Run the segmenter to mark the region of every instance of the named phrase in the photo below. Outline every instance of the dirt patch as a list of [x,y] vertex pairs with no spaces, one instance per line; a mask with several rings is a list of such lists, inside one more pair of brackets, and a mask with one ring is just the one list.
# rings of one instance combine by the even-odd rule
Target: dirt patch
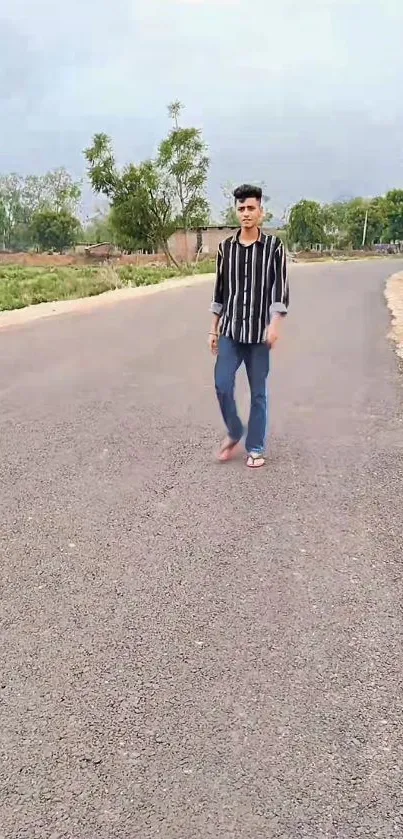
[[403,273],[397,273],[389,278],[386,285],[385,294],[389,308],[392,314],[392,327],[390,335],[396,344],[396,351],[400,358],[403,359]]
[[0,312],[0,329],[19,325],[23,325],[39,319],[69,313],[89,311],[104,305],[117,303],[127,300],[177,288],[181,288],[212,281],[214,275],[208,274],[201,274],[185,277],[175,278],[156,284],[137,287],[129,287],[110,291],[91,297],[42,303],[15,310]]

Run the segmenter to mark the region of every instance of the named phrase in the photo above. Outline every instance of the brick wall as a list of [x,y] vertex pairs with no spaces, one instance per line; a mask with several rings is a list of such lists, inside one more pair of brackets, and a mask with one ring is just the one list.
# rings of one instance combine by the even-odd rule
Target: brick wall
[[196,258],[201,238],[202,250],[202,255],[215,257],[220,242],[226,238],[234,234],[234,229],[226,227],[212,227],[203,229],[199,233],[194,230],[185,232],[181,230],[173,234],[169,241],[169,246],[172,254],[178,261],[191,262]]
[[112,260],[116,265],[127,264],[138,266],[149,265],[167,265],[167,259],[164,253],[160,253],[156,254],[130,254],[122,255],[116,259]]
[[203,241],[203,251],[210,256],[215,256],[217,252],[219,244],[225,239],[234,235],[235,229],[226,227],[221,228],[217,227],[218,228],[210,228],[202,231]]
[[[169,241],[170,250],[175,259],[180,262],[193,262],[202,243],[202,256],[209,257],[215,257],[220,242],[234,233],[234,229],[225,227],[211,227],[199,231],[193,230],[185,232],[181,230],[173,234]],[[0,264],[9,264],[25,266],[96,266],[104,261],[104,253],[90,255],[80,252],[61,254],[31,253],[6,253],[0,251]],[[122,255],[110,258],[113,264],[120,265],[130,264],[139,266],[157,264],[167,265],[167,259],[163,253],[149,255],[145,254],[136,254]]]
[[[0,252],[0,264],[9,264],[23,266],[38,267],[87,266],[95,266],[101,264],[103,260],[89,257],[79,254],[10,253]],[[167,261],[164,254],[156,254],[152,255],[142,254],[133,254],[129,255],[123,255],[110,261],[117,265],[121,265],[131,264],[137,266],[156,264],[166,265]]]
[[188,231],[178,230],[169,238],[169,247],[170,251],[176,260],[180,262],[191,262],[195,260],[197,253],[197,231]]

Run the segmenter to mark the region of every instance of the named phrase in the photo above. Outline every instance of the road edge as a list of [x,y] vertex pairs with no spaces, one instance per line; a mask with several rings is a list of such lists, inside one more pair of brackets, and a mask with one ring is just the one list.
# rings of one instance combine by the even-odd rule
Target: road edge
[[385,296],[387,304],[392,316],[392,325],[389,336],[396,346],[395,350],[399,358],[403,360],[403,272],[399,272],[392,275],[387,279],[385,289]]

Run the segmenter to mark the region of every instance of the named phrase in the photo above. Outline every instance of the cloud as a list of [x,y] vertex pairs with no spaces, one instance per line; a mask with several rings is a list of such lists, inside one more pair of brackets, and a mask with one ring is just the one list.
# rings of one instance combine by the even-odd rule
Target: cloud
[[169,126],[165,105],[175,97],[186,103],[186,120],[202,127],[210,145],[212,164],[211,192],[218,203],[222,181],[263,177],[279,205],[304,194],[327,198],[338,192],[381,191],[403,177],[400,141],[402,126],[401,92],[403,81],[400,40],[403,29],[403,7],[400,0],[367,0],[363,14],[361,0],[280,0],[254,0],[253,13],[246,15],[240,0],[150,0],[141,5],[137,0],[73,0],[59,7],[51,0],[15,0],[2,10],[0,26],[2,137],[1,169],[33,169],[65,164],[81,172],[83,165],[81,150],[96,130],[107,130],[113,137],[120,160],[133,159],[152,153],[158,140]]
[[171,0],[178,5],[184,5],[201,6],[201,5],[208,6],[206,5],[215,6],[217,5],[222,6],[237,6],[241,5],[240,0]]

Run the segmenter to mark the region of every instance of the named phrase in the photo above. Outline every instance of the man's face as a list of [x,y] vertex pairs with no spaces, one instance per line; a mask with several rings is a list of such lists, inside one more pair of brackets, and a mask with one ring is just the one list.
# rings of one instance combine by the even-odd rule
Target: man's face
[[236,211],[242,228],[249,229],[259,226],[262,220],[262,205],[256,198],[251,197],[241,201],[237,201]]

